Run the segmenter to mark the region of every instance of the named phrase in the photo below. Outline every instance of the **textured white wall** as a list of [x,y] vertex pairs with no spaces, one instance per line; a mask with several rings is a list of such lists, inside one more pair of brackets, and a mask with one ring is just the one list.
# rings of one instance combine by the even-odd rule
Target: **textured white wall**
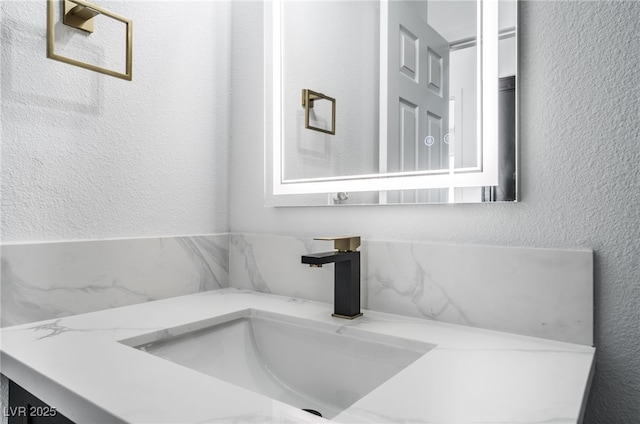
[[640,259],[640,173],[637,166],[640,161],[640,74],[637,70],[640,57],[637,35],[640,31],[640,2],[533,1],[521,2],[520,19],[520,166],[522,202],[517,204],[474,204],[454,205],[320,208],[264,208],[263,159],[262,153],[263,128],[246,122],[261,122],[263,110],[256,103],[256,93],[262,92],[262,4],[243,2],[234,4],[233,37],[233,91],[232,110],[244,112],[232,116],[231,177],[231,231],[301,236],[356,234],[366,238],[565,248],[593,248],[595,252],[595,286],[597,368],[585,423],[640,423]]
[[[46,1],[3,1],[1,5],[2,167],[2,242],[18,242],[219,233],[228,231],[228,182],[230,31],[231,4],[224,2],[154,2],[101,0],[99,4],[134,20],[133,81],[129,82],[91,72],[46,58]],[[68,44],[87,48],[81,54],[108,62],[115,41],[125,54],[120,41],[101,36],[99,20],[94,35],[88,36],[60,24],[56,26],[59,49]]]

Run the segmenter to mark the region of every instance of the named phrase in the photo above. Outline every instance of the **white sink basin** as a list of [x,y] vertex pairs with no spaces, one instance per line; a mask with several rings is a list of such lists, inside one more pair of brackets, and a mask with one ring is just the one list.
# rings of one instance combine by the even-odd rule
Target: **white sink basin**
[[435,345],[375,333],[342,325],[317,322],[253,309],[247,309],[204,321],[139,336],[121,342],[151,354],[300,408],[318,411],[327,419],[332,418],[431,350]]

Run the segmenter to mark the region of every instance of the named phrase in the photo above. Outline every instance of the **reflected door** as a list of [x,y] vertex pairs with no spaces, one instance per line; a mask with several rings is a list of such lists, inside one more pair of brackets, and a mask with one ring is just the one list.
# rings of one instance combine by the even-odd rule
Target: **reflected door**
[[[448,172],[448,142],[444,140],[448,127],[449,89],[449,43],[427,23],[426,2],[390,1],[388,16],[388,53],[389,57],[388,92],[389,103],[388,116],[387,172],[408,172],[421,171]],[[388,193],[387,201],[391,203],[435,202],[446,201],[447,189],[431,190],[407,191]]]

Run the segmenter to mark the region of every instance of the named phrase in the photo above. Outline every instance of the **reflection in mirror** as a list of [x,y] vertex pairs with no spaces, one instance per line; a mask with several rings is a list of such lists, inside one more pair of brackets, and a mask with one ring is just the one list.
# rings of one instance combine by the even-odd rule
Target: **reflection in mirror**
[[[517,18],[516,1],[389,0],[329,1],[274,0],[265,6],[265,53],[266,85],[267,137],[265,141],[267,204],[277,206],[516,201],[516,36]],[[336,100],[333,112],[331,102],[315,100],[306,114],[300,95],[304,88]],[[335,134],[305,128],[305,117],[313,128],[325,129],[335,125]]]

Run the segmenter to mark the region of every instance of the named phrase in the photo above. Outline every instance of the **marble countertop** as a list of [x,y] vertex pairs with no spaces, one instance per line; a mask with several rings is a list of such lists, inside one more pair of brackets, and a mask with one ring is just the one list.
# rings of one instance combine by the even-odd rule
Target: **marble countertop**
[[2,373],[77,423],[319,423],[328,421],[288,405],[132,348],[117,341],[155,331],[180,326],[236,311],[251,308],[323,322],[330,322],[435,344],[435,348],[331,420],[340,423],[410,422],[415,423],[580,423],[593,370],[595,349],[591,347],[368,311],[359,319],[348,321],[330,317],[333,305],[235,289],[213,291],[6,328],[1,331]]

